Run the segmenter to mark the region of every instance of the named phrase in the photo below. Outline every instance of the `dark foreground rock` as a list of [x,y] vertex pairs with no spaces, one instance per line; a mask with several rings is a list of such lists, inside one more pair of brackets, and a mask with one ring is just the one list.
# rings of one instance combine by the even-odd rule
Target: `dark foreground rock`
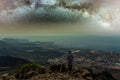
[[97,80],[116,80],[109,72],[105,71],[95,74],[94,75],[94,79]]
[[67,72],[68,71],[66,65],[64,64],[58,64],[56,65],[51,65],[50,67],[50,71],[53,72]]

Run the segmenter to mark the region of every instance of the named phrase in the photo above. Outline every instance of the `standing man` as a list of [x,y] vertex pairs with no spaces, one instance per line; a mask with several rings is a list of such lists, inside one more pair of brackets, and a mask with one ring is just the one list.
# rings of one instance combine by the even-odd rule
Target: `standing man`
[[68,62],[68,66],[69,74],[71,74],[73,61],[73,56],[71,51],[69,51],[69,53],[67,57]]

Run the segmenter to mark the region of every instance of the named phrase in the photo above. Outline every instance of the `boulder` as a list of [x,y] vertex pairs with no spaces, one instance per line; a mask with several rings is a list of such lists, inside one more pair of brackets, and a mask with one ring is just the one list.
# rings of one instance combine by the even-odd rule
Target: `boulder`
[[9,74],[5,73],[7,74],[4,74],[1,76],[2,80],[8,80],[9,78]]
[[50,68],[51,71],[54,72],[67,72],[67,68],[66,68],[65,64],[54,64],[56,65],[51,65]]
[[105,71],[95,74],[94,75],[95,80],[116,80],[109,72]]

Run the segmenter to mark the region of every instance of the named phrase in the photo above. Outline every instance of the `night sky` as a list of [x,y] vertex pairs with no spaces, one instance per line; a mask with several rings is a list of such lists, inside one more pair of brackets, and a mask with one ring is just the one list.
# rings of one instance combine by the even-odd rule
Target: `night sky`
[[[119,34],[120,30],[119,26],[120,24],[120,5],[119,7],[120,1],[118,0],[63,0],[63,3],[62,0],[37,0],[39,1],[31,0],[31,4],[17,2],[19,1],[17,0],[6,0],[6,2],[5,2],[1,0],[0,19],[0,25],[1,23],[0,29],[0,33],[3,34],[42,34],[40,35],[49,34],[98,34],[102,35],[111,34]],[[37,8],[36,6],[37,4]]]
[[29,2],[17,2],[22,0],[0,0],[0,39],[7,37],[12,38],[24,39],[28,39],[34,41],[38,41],[36,40],[43,41],[52,41],[56,43],[64,46],[73,47],[86,48],[101,49],[114,50],[119,51],[120,43],[120,0],[37,0],[32,0]]
[[[119,43],[119,38],[117,38],[120,34],[120,0],[31,0],[27,2],[19,2],[22,0],[0,0],[0,33],[1,37],[0,38],[6,37],[15,36],[19,39],[19,36],[32,36],[32,37],[27,39],[33,39],[33,36],[47,36],[45,37],[55,36],[64,36],[64,38],[69,36],[70,37],[76,36],[73,41],[69,42],[71,43],[75,41],[75,39],[82,40],[84,41],[78,41],[79,45],[81,42],[83,46],[87,46],[86,41],[90,41],[89,40],[98,38],[95,43],[93,48],[96,46],[100,46],[100,48],[102,43],[103,45],[104,44],[108,47],[109,44],[112,48],[112,46],[117,39],[117,43]],[[80,39],[84,37],[80,37],[83,36],[90,36],[83,39]],[[57,41],[62,41],[62,37]],[[46,39],[50,40],[52,39],[45,38],[44,40]],[[104,41],[105,38],[106,42],[106,44]],[[112,39],[111,40],[109,43],[109,39]],[[91,41],[87,44],[92,43]],[[112,40],[113,36],[115,39],[113,39]],[[112,41],[113,43],[112,45],[111,43]],[[118,36],[116,37],[114,37],[114,36]],[[89,45],[92,46],[92,45],[93,44]]]

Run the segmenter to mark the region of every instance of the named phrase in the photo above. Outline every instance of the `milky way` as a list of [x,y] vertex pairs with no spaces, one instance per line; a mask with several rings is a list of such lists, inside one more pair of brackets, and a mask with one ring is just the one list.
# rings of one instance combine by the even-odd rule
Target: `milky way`
[[[0,4],[1,5],[0,14],[0,23],[4,24],[9,23],[24,23],[22,24],[29,23],[47,23],[49,22],[53,24],[56,23],[77,23],[77,26],[80,25],[84,26],[86,30],[86,31],[90,30],[97,32],[96,30],[100,30],[101,28],[103,31],[114,32],[119,32],[120,30],[119,26],[120,24],[120,7],[119,5],[120,1],[118,0],[41,0],[35,1],[37,0],[31,0],[31,2],[30,3],[26,2],[19,2],[16,0],[6,0],[9,1],[6,6],[2,4]],[[77,28],[81,31],[83,27],[79,26],[81,27],[74,27]],[[95,30],[91,30],[93,29],[95,29]],[[78,30],[77,32],[79,32]],[[6,7],[3,7],[4,6]]]
[[[41,0],[37,1],[36,3],[36,1],[32,1],[30,5],[28,6],[29,5],[25,5],[19,6],[17,3],[17,7],[14,9],[10,9],[4,10],[1,12],[1,16],[2,16],[1,19],[3,19],[2,17],[4,17],[5,21],[8,20],[9,17],[10,21],[15,20],[13,21],[18,21],[14,19],[18,18],[16,19],[18,19],[19,22],[23,17],[23,19],[26,18],[26,20],[31,21],[32,18],[32,21],[37,21],[35,22],[44,21],[59,21],[57,22],[62,21],[72,21],[80,19],[80,18],[85,15],[84,14],[88,17],[89,14],[86,15],[86,13],[94,11],[96,9],[96,5],[95,7],[97,1],[93,0],[90,0],[88,3],[88,0],[84,1],[78,0],[73,1],[71,0],[72,1],[66,0],[61,0],[57,1],[53,0],[50,1],[46,0]],[[38,5],[37,10],[35,7],[37,2],[38,2]],[[97,7],[99,7],[101,6],[98,6],[98,3],[97,5]],[[13,6],[15,4],[14,2]],[[102,3],[99,3],[99,5],[100,4]],[[9,2],[10,4],[10,1]],[[3,21],[4,23],[4,20]]]

